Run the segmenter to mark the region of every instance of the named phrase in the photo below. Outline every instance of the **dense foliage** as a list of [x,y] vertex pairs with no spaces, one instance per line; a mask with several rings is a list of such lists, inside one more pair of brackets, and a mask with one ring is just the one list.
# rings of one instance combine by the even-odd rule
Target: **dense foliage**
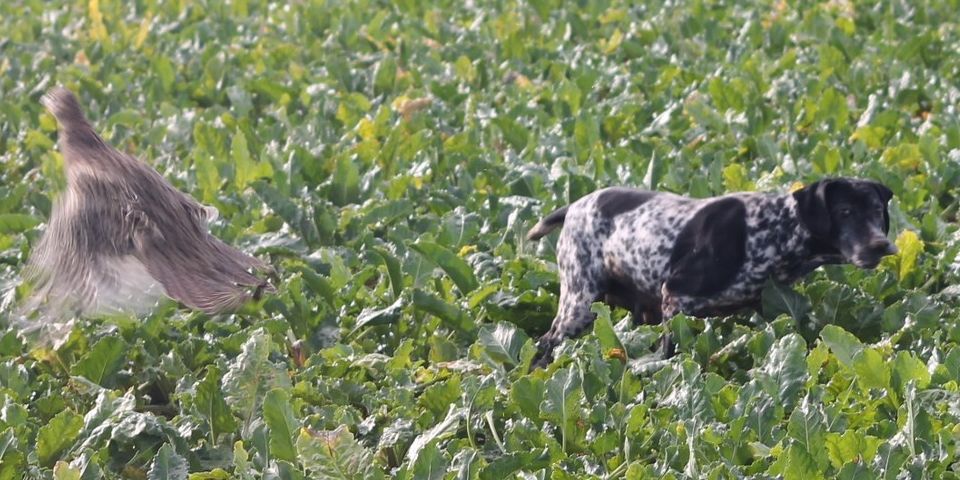
[[[166,304],[148,318],[83,319],[52,346],[25,339],[9,328],[0,338],[0,478],[194,478],[479,478],[958,478],[960,470],[960,333],[957,279],[956,194],[960,171],[960,27],[957,1],[907,2],[622,2],[610,0],[377,1],[143,0],[0,1],[0,240],[4,320],[26,292],[16,279],[64,181],[54,121],[37,102],[42,93],[59,82],[75,90],[101,133],[118,148],[137,153],[183,190],[222,212],[214,233],[275,265],[280,293],[234,315],[210,317]],[[901,252],[870,273],[847,267],[824,268],[792,288],[769,285],[762,314],[704,320],[679,317],[671,321],[681,353],[667,362],[648,356],[661,327],[631,327],[628,313],[596,305],[599,316],[592,333],[563,345],[550,368],[527,374],[536,338],[552,320],[558,293],[553,236],[535,244],[522,237],[541,215],[598,187],[624,183],[702,196],[738,190],[780,190],[827,175],[855,175],[881,180],[893,189],[892,228]]]

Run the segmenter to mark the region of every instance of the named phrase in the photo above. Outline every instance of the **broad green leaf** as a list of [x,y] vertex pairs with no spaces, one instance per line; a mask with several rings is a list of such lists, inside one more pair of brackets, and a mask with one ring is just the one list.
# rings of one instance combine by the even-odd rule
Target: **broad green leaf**
[[193,160],[194,169],[196,177],[197,184],[202,193],[202,200],[207,203],[213,203],[217,199],[221,185],[221,179],[220,174],[214,162],[213,157],[205,153],[196,153]]
[[842,159],[840,151],[838,149],[826,146],[821,144],[814,150],[812,162],[816,170],[822,174],[835,174],[840,166]]
[[[839,472],[836,477],[837,480],[874,480],[880,477],[872,470],[871,470],[868,463],[861,463],[847,463]],[[893,468],[887,471],[894,471]]]
[[527,145],[529,141],[529,131],[523,126],[516,121],[508,117],[501,116],[493,119],[494,124],[499,128],[504,138],[513,149],[519,151],[524,149]]
[[342,122],[346,127],[351,128],[358,122],[362,115],[369,111],[372,105],[368,99],[362,94],[358,92],[351,92],[343,97],[337,110],[336,114],[336,118]]
[[253,332],[248,340],[243,344],[241,352],[234,360],[230,362],[229,367],[222,380],[223,389],[228,405],[244,419],[244,428],[249,427],[255,413],[259,411],[259,407],[266,392],[273,388],[289,388],[291,382],[284,369],[270,361],[269,356],[272,349],[272,342],[264,330],[260,329]]
[[341,206],[354,202],[359,194],[360,174],[360,170],[354,159],[346,155],[341,155],[336,160],[331,189],[331,199],[336,205]]
[[524,376],[512,384],[510,392],[510,398],[513,404],[517,406],[523,415],[532,420],[539,421],[540,417],[540,407],[545,391],[545,386],[543,381],[530,376]]
[[405,298],[398,298],[394,303],[387,307],[380,309],[364,309],[357,318],[356,324],[353,330],[355,332],[364,327],[369,326],[384,325],[396,323],[399,319],[405,303]]
[[840,363],[848,367],[853,367],[853,359],[864,347],[862,343],[854,336],[840,327],[832,325],[825,325],[819,334],[824,343],[829,347]]
[[201,415],[207,422],[211,430],[211,439],[216,443],[221,433],[232,432],[237,428],[237,423],[231,411],[224,398],[221,386],[221,375],[217,366],[211,365],[202,381],[197,384],[194,402]]
[[297,452],[294,443],[300,423],[296,418],[291,405],[289,395],[284,389],[273,389],[266,393],[263,405],[264,420],[270,429],[270,452],[274,457],[296,463]]
[[414,289],[412,296],[413,304],[416,309],[436,316],[442,320],[450,327],[464,331],[471,331],[475,326],[461,309],[444,301],[436,296],[419,289]]
[[81,480],[81,472],[79,469],[72,467],[69,463],[62,461],[58,461],[53,468],[53,480]]
[[166,56],[161,55],[157,55],[152,62],[153,69],[156,73],[162,87],[165,92],[170,92],[174,84],[176,72],[172,63]]
[[464,416],[464,409],[457,408],[456,405],[451,405],[445,418],[441,421],[415,438],[406,453],[406,462],[411,465],[416,464],[418,456],[423,448],[430,443],[447,437],[453,434],[459,426]]
[[4,234],[19,233],[27,231],[41,223],[39,219],[33,216],[25,214],[9,213],[0,214],[0,234]]
[[777,389],[781,404],[791,406],[807,380],[806,345],[802,338],[796,334],[789,334],[778,341],[774,344],[760,370],[772,380]]
[[332,431],[315,431],[305,428],[301,429],[296,444],[297,452],[301,463],[311,478],[323,478],[333,480],[361,480],[382,478],[383,474],[373,462],[373,454],[356,442],[352,434],[346,426],[341,426]]
[[468,447],[459,451],[451,463],[450,468],[450,472],[456,472],[455,480],[470,480],[478,478],[479,472],[486,463],[477,451],[472,448]]
[[13,427],[9,427],[0,434],[0,479],[5,480],[17,480],[21,479],[24,466],[26,463],[26,454],[21,449],[18,443]]
[[443,381],[435,384],[426,388],[418,399],[418,403],[436,415],[444,415],[448,410],[450,405],[454,403],[462,394],[460,376],[453,376]]
[[730,191],[750,191],[755,189],[754,183],[750,181],[745,167],[741,164],[735,164],[737,163],[726,166],[723,170],[723,177],[726,188]]
[[473,82],[476,77],[476,71],[469,57],[462,55],[456,59],[456,61],[454,65],[457,76],[463,81],[468,83]]
[[884,389],[890,387],[890,367],[879,352],[872,348],[865,348],[853,357],[853,367],[858,376],[859,383],[865,388],[877,388]]
[[583,94],[576,84],[568,80],[564,79],[559,84],[558,94],[560,99],[566,103],[570,109],[573,116],[578,115],[580,111]]
[[762,310],[765,317],[769,319],[773,319],[782,314],[786,314],[798,321],[804,320],[811,309],[810,302],[805,296],[801,295],[788,286],[777,283],[773,281],[768,281],[762,290],[761,297]]
[[501,456],[492,462],[485,468],[480,471],[479,478],[482,480],[496,480],[508,478],[514,478],[510,476],[519,470],[532,471],[536,471],[545,468],[550,465],[551,459],[549,452],[546,448],[542,450],[516,452]]
[[593,148],[597,145],[600,135],[600,130],[597,120],[590,115],[579,115],[576,119],[574,126],[574,141],[577,152],[577,156],[580,161],[585,161],[588,157]]
[[719,77],[714,77],[708,84],[708,89],[712,102],[721,110],[733,109],[738,111],[742,111],[744,107],[744,99],[739,90],[746,87],[735,83]]
[[479,285],[472,269],[468,263],[448,249],[432,242],[421,241],[416,243],[410,244],[411,248],[420,254],[426,259],[435,263],[446,272],[457,286],[461,293],[465,295],[476,289]]
[[385,93],[390,91],[393,89],[397,74],[397,64],[395,59],[391,56],[387,56],[379,62],[374,74],[374,84],[375,92],[380,93]]
[[99,385],[107,387],[113,386],[114,382],[113,376],[121,369],[126,359],[127,344],[118,336],[106,336],[97,342],[86,355],[81,358],[79,362],[75,364],[71,370],[71,374],[83,377]]
[[604,354],[609,353],[611,349],[618,349],[625,354],[625,349],[616,332],[612,324],[610,308],[606,305],[601,303],[594,303],[591,307],[591,311],[597,315],[593,325],[593,333],[598,339]]
[[557,426],[561,430],[562,446],[566,451],[569,436],[577,421],[581,418],[580,403],[583,398],[582,378],[579,370],[570,367],[557,370],[551,378],[546,381],[543,400],[540,405],[541,417]]
[[892,369],[892,378],[893,384],[897,389],[901,393],[905,392],[906,386],[909,381],[914,381],[918,389],[925,389],[931,383],[931,376],[925,364],[912,352],[900,351],[897,355],[893,362]]
[[783,475],[784,480],[801,480],[824,479],[823,473],[806,449],[797,444],[792,444],[786,451],[787,459]]
[[391,282],[391,287],[395,297],[400,297],[403,291],[404,283],[400,261],[391,253],[384,248],[374,247],[370,250],[378,256],[386,268]]
[[448,462],[437,447],[437,441],[432,441],[423,448],[413,467],[413,475],[416,480],[443,480],[447,470]]
[[827,122],[833,129],[842,130],[847,126],[849,114],[846,100],[843,95],[833,88],[827,88],[821,96],[817,107],[818,113],[818,120]]
[[70,410],[63,410],[40,428],[37,434],[36,447],[37,460],[41,466],[51,467],[64,451],[74,443],[83,425],[83,418]]
[[870,464],[875,456],[881,442],[878,438],[849,429],[842,433],[826,433],[825,440],[826,451],[833,467],[839,469],[846,463],[860,461]]
[[234,135],[231,142],[231,155],[234,165],[234,183],[237,190],[242,191],[256,180],[262,178],[273,178],[273,169],[269,162],[265,161],[257,161],[252,158],[249,150],[245,134],[241,131],[237,131]]
[[113,127],[119,125],[126,127],[134,127],[142,120],[142,113],[135,110],[125,109],[111,115],[105,124],[109,127]]
[[188,471],[188,462],[181,456],[168,444],[164,444],[158,451],[151,463],[150,469],[147,476],[148,480],[181,480],[187,477]]
[[684,112],[697,124],[707,129],[715,131],[723,131],[726,127],[725,122],[722,116],[704,100],[702,96],[695,94],[687,98],[684,102]]
[[817,406],[805,402],[795,408],[789,418],[787,430],[790,436],[804,448],[812,458],[817,456],[812,452],[819,452],[823,445],[827,425],[826,420],[823,414]]
[[483,351],[495,361],[511,366],[516,366],[519,362],[519,355],[521,349],[528,338],[525,333],[512,324],[504,322],[499,322],[495,326],[485,325],[479,329],[477,342],[483,349]]

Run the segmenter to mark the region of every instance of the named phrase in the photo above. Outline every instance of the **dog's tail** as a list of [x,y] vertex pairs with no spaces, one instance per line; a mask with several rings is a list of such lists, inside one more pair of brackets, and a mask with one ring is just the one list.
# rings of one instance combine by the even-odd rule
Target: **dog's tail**
[[527,239],[533,241],[541,238],[560,226],[564,223],[568,208],[568,206],[565,206],[547,215],[530,230],[527,235]]

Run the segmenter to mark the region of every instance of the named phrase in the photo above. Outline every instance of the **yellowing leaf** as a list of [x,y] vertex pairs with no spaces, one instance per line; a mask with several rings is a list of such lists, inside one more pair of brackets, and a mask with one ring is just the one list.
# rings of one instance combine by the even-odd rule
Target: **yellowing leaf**
[[923,159],[919,146],[915,143],[904,143],[893,147],[887,148],[884,152],[881,158],[882,162],[887,165],[898,167],[903,170],[915,170],[919,168]]
[[898,277],[902,282],[915,268],[918,258],[924,247],[923,242],[918,236],[916,232],[909,230],[905,230],[898,235],[895,243],[899,250],[898,257]]
[[723,169],[724,184],[728,191],[750,191],[755,189],[755,185],[747,177],[748,174],[746,168],[741,164],[730,164]]
[[455,71],[458,77],[463,81],[468,83],[473,82],[476,77],[476,69],[471,61],[468,57],[461,55],[454,64]]
[[626,10],[621,8],[611,8],[606,11],[601,15],[599,19],[601,23],[605,25],[610,23],[623,21],[628,18],[628,14]]
[[611,54],[617,50],[621,44],[623,39],[623,33],[618,29],[616,29],[608,40],[601,40],[600,45],[603,52],[608,55]]
[[137,49],[141,48],[145,41],[150,31],[151,26],[153,21],[153,13],[148,13],[144,18],[140,24],[137,35],[135,39],[134,44]]
[[364,117],[359,120],[356,127],[357,132],[363,140],[371,140],[376,138],[377,132],[377,128],[375,123],[367,117]]
[[871,126],[867,126],[859,127],[850,137],[851,142],[858,140],[862,141],[866,144],[868,148],[875,150],[880,148],[883,144],[886,133],[886,129],[882,127]]
[[859,431],[847,430],[842,435],[837,433],[827,433],[825,440],[825,445],[828,457],[835,468],[840,469],[845,463],[854,462],[860,460],[869,464],[875,456],[881,441],[875,437],[870,435],[865,435]]
[[91,38],[98,41],[106,40],[108,35],[106,28],[103,22],[103,16],[100,10],[100,0],[89,0],[88,7],[91,23],[90,32]]

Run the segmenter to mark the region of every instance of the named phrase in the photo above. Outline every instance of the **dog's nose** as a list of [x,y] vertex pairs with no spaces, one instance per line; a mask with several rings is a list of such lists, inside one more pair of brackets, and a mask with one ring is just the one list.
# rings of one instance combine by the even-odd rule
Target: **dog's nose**
[[873,254],[880,256],[895,255],[898,251],[897,246],[885,238],[879,238],[871,241],[868,246],[868,251]]

